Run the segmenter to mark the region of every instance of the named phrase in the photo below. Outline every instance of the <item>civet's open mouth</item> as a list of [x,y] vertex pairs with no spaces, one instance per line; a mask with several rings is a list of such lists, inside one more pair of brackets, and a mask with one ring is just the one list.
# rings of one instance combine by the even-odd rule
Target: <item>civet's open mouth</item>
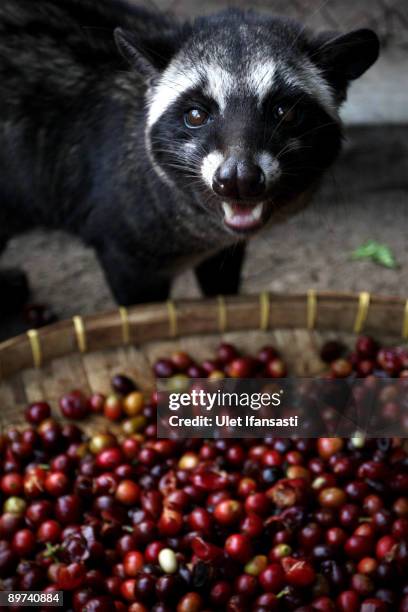
[[254,206],[245,205],[241,203],[231,203],[224,202],[222,206],[224,213],[224,222],[226,226],[235,231],[242,232],[254,231],[263,225],[264,203],[260,202]]

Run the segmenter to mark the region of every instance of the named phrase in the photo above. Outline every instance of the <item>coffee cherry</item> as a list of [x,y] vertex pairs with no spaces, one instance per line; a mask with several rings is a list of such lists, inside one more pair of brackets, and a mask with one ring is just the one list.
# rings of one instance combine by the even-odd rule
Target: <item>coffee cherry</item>
[[391,536],[384,536],[379,539],[376,545],[376,555],[377,559],[382,559],[386,558],[391,555],[396,547],[397,543],[395,539]]
[[233,378],[250,378],[254,374],[257,365],[255,360],[249,357],[244,357],[240,358],[237,358],[232,361],[228,365],[226,369],[227,375]]
[[325,612],[331,612],[335,610],[336,610],[335,606],[331,598],[330,598],[326,596],[321,596],[323,597],[319,597],[313,601],[313,609],[318,611]]
[[356,342],[356,351],[360,357],[367,358],[375,358],[378,348],[377,344],[374,339],[368,336],[360,336]]
[[192,539],[192,548],[196,556],[201,560],[207,562],[212,562],[220,559],[223,555],[223,550],[217,546],[214,545],[207,542],[200,537],[194,536]]
[[322,506],[326,508],[338,508],[345,503],[346,499],[346,494],[340,489],[336,487],[331,487],[322,490],[319,495],[319,501]]
[[112,378],[111,382],[112,390],[116,393],[123,396],[127,396],[128,395],[136,390],[136,384],[132,379],[127,376],[121,374],[117,374]]
[[183,455],[180,459],[178,463],[178,467],[183,470],[191,470],[197,467],[199,463],[199,459],[197,455],[196,454],[192,452],[188,452]]
[[341,612],[359,612],[360,608],[360,599],[357,593],[354,591],[348,590],[350,591],[345,591],[340,594],[337,599],[336,603],[340,611]]
[[322,530],[320,526],[316,523],[309,523],[308,525],[304,526],[301,530],[299,534],[299,542],[302,548],[309,550],[313,549],[319,542],[322,536]]
[[113,598],[106,595],[102,596],[99,596],[88,599],[82,608],[82,612],[108,612],[114,608],[115,604]]
[[182,598],[179,602],[177,606],[177,612],[198,612],[202,609],[203,601],[201,597],[198,593],[194,592],[190,592],[185,595]]
[[97,414],[101,414],[103,411],[104,406],[106,399],[105,395],[104,395],[100,393],[93,393],[88,400],[88,402],[89,408],[91,413]]
[[377,562],[374,558],[370,557],[364,557],[364,558],[360,560],[357,567],[358,573],[369,575],[370,575],[374,574],[378,566]]
[[121,419],[123,415],[123,401],[121,397],[117,395],[110,395],[105,399],[104,410],[104,415],[108,420],[113,421],[117,421]]
[[258,515],[254,514],[249,514],[240,522],[240,529],[241,533],[242,533],[250,538],[254,538],[258,537],[262,534],[263,530],[263,522],[262,518]]
[[211,590],[210,595],[210,599],[213,604],[218,607],[225,606],[231,596],[232,592],[232,588],[228,581],[220,581],[215,583]]
[[391,591],[393,590],[387,589],[377,589],[375,595],[376,597],[385,603],[389,605],[395,604],[397,600],[397,598],[396,594]]
[[202,362],[201,367],[204,371],[206,376],[210,375],[214,372],[222,371],[222,363],[215,359],[207,359]]
[[240,481],[238,485],[238,495],[245,498],[246,497],[250,494],[255,492],[257,488],[257,485],[255,481],[251,478],[247,478],[243,477]]
[[80,520],[81,510],[81,504],[80,499],[76,494],[71,494],[60,497],[56,500],[55,509],[55,514],[60,523],[67,524],[76,522]]
[[71,591],[80,587],[83,583],[85,579],[85,570],[84,566],[80,563],[75,562],[68,565],[60,565],[57,573],[57,577],[58,587],[63,590]]
[[339,527],[331,527],[326,533],[326,541],[329,546],[339,547],[343,546],[347,538],[347,535],[345,531]]
[[372,544],[370,540],[362,536],[356,535],[352,535],[345,543],[344,550],[348,556],[354,559],[361,559],[371,553],[372,548]]
[[189,367],[193,365],[193,361],[189,354],[183,351],[177,351],[171,354],[171,361],[177,371],[181,372],[185,372]]
[[170,575],[166,575],[158,578],[156,585],[156,595],[158,599],[162,602],[171,603],[176,599],[179,594],[180,589],[180,585],[178,581],[174,576]]
[[268,611],[269,612],[279,610],[279,600],[277,596],[272,593],[268,592],[262,594],[256,599],[255,604],[259,607],[255,609],[260,612],[264,612]]
[[226,500],[221,502],[215,507],[214,512],[214,516],[218,523],[225,525],[232,525],[238,521],[239,521],[243,513],[243,508],[241,503],[235,500]]
[[312,584],[316,578],[316,573],[312,566],[306,561],[294,559],[294,558],[287,557],[282,560],[282,565],[285,572],[285,578],[288,584],[297,587],[306,587]]
[[178,534],[182,530],[183,524],[183,517],[181,513],[175,510],[169,508],[165,508],[159,519],[158,524],[158,528],[160,533],[167,536],[174,536]]
[[285,378],[287,375],[287,369],[285,364],[282,359],[278,358],[274,358],[266,363],[265,369],[265,373],[266,377],[273,378]]
[[363,601],[361,608],[361,612],[385,612],[387,611],[387,607],[384,602],[379,599],[375,598],[368,598]]
[[208,379],[212,381],[221,380],[223,380],[226,376],[224,372],[220,370],[214,370],[208,375]]
[[400,605],[399,612],[407,612],[408,610],[408,595],[405,595],[402,600]]
[[132,577],[136,577],[142,568],[143,568],[144,562],[143,554],[138,551],[130,551],[126,553],[123,562],[124,570],[127,576]]
[[277,350],[273,347],[268,345],[269,346],[264,346],[258,353],[257,355],[257,359],[261,362],[265,364],[279,357],[279,354]]
[[317,448],[320,456],[324,459],[328,459],[341,451],[344,445],[342,438],[318,438]]
[[50,405],[46,402],[36,402],[29,405],[25,412],[25,417],[28,423],[33,425],[37,425],[51,416],[51,410]]
[[346,378],[351,374],[352,370],[352,366],[349,361],[345,359],[339,358],[331,363],[331,371],[335,378]]
[[26,513],[26,520],[30,527],[37,527],[44,521],[49,518],[53,515],[54,510],[53,506],[51,502],[47,500],[41,500],[37,501],[33,501],[27,508]]
[[293,465],[289,467],[288,468],[286,474],[287,478],[294,480],[299,479],[303,479],[309,482],[311,477],[309,470],[302,466],[298,465]]
[[246,563],[251,558],[252,552],[252,547],[251,542],[248,536],[241,534],[233,534],[226,539],[225,546],[225,552],[232,558],[242,563]]
[[266,516],[270,509],[270,502],[267,496],[263,493],[259,492],[260,493],[254,493],[248,496],[245,501],[245,510],[247,514],[255,513],[261,516]]
[[123,581],[120,588],[122,597],[126,600],[130,601],[134,601],[136,597],[135,589],[136,585],[136,581],[133,577],[132,579],[128,579]]
[[156,564],[158,563],[158,556],[160,552],[165,546],[161,541],[157,541],[150,542],[147,546],[145,550],[144,555],[146,562]]
[[262,461],[263,465],[271,467],[273,466],[274,467],[282,465],[284,459],[283,458],[281,454],[277,451],[272,449],[267,449],[262,455]]
[[78,420],[84,419],[88,416],[89,412],[89,406],[87,400],[85,396],[80,390],[75,390],[62,396],[59,402],[60,409],[64,417],[69,419]]
[[24,308],[23,314],[24,316],[24,320],[29,328],[33,328],[38,329],[46,326],[56,322],[58,318],[54,311],[46,304],[27,304]]
[[264,591],[273,593],[277,594],[282,590],[286,582],[285,572],[280,564],[274,563],[265,568],[259,575],[259,581]]
[[353,504],[345,504],[340,508],[339,515],[339,520],[340,524],[344,527],[349,528],[357,527],[359,522],[360,514],[360,509],[357,505]]
[[154,371],[155,375],[159,378],[168,378],[175,374],[176,370],[173,364],[170,360],[164,359],[160,359],[155,363],[154,367]]
[[45,520],[39,527],[37,531],[37,538],[39,542],[55,544],[60,541],[62,531],[60,526],[58,522],[54,520]]
[[320,351],[320,357],[325,363],[330,363],[341,357],[345,350],[344,345],[334,340],[330,340],[325,343],[322,347]]
[[[269,553],[269,559],[272,561],[278,561],[286,557],[291,556],[292,552],[292,548],[288,544],[284,543],[279,543],[272,548]],[[275,537],[280,533],[287,535],[289,539],[290,535],[289,532],[278,532]]]
[[397,540],[401,540],[408,539],[408,518],[404,517],[395,520],[392,527],[392,536]]
[[400,497],[394,502],[393,507],[393,511],[399,516],[408,516],[408,497]]
[[12,548],[15,553],[21,557],[25,557],[31,554],[34,549],[36,542],[34,533],[28,529],[25,528],[20,530],[15,533],[12,539]]
[[139,415],[143,411],[144,403],[144,399],[143,394],[139,391],[134,391],[125,397],[123,404],[124,411],[126,415],[131,417]]
[[117,447],[108,447],[103,450],[98,454],[96,458],[96,462],[99,468],[106,470],[111,470],[117,468],[121,463],[123,459],[123,455],[121,450]]
[[3,509],[4,513],[9,513],[19,515],[23,514],[25,510],[27,505],[25,500],[20,497],[15,496],[11,496],[4,502]]
[[200,366],[193,364],[188,369],[186,373],[189,378],[192,379],[198,379],[205,378],[207,374],[205,370]]
[[118,486],[115,493],[115,498],[120,502],[125,505],[130,506],[134,505],[138,501],[140,494],[140,488],[137,483],[136,483],[131,480],[123,480]]
[[138,576],[135,580],[135,590],[136,598],[140,599],[144,602],[148,602],[152,600],[155,590],[155,580],[152,575],[145,572],[138,575]]
[[374,590],[374,585],[372,581],[369,577],[362,574],[353,574],[351,581],[351,586],[359,595],[363,596],[367,596],[371,594]]
[[259,576],[266,568],[268,564],[268,558],[264,555],[257,555],[246,564],[244,569],[245,573],[254,576]]
[[0,486],[1,490],[5,495],[10,496],[17,496],[23,493],[23,478],[18,472],[13,472],[4,475],[1,480]]
[[55,471],[48,474],[45,479],[44,484],[45,489],[51,496],[58,497],[65,494],[69,491],[70,486],[70,482],[67,476],[62,472]]
[[92,454],[96,455],[106,449],[111,448],[117,445],[116,437],[111,434],[107,433],[101,433],[99,434],[95,434],[91,439],[89,443],[89,449]]
[[217,350],[217,358],[221,363],[226,364],[231,362],[239,357],[238,351],[234,345],[227,343],[221,343]]
[[236,592],[240,595],[240,594],[246,597],[251,598],[255,595],[258,589],[258,580],[253,576],[246,574],[242,574],[237,577],[234,583],[234,587]]
[[375,366],[375,365],[374,361],[367,359],[358,362],[356,366],[357,372],[360,377],[366,377],[372,374],[374,370]]

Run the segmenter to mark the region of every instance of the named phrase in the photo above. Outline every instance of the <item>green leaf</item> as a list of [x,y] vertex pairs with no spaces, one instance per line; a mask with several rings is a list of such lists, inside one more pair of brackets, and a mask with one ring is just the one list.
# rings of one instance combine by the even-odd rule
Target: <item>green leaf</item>
[[372,258],[376,253],[377,249],[377,245],[374,241],[370,241],[355,250],[352,255],[353,259],[359,259]]
[[351,258],[355,260],[360,260],[369,259],[374,262],[387,268],[394,269],[398,267],[395,257],[391,250],[387,245],[373,241],[369,241],[362,245],[352,252]]
[[375,261],[381,265],[390,268],[396,268],[397,264],[393,254],[389,248],[383,245],[378,250],[375,256]]

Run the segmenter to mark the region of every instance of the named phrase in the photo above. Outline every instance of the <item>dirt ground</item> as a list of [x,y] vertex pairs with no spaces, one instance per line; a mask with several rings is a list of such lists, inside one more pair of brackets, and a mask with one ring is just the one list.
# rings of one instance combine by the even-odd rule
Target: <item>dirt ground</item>
[[[367,290],[378,293],[408,296],[408,243],[406,232],[408,225],[408,127],[397,126],[384,128],[367,126],[348,130],[343,156],[327,178],[321,192],[310,207],[284,224],[269,228],[250,242],[244,270],[243,292],[253,293],[261,290],[299,292],[309,288],[345,290]],[[77,314],[85,314],[113,308],[114,303],[92,250],[86,248],[72,237],[59,233],[48,234],[38,231],[14,239],[0,259],[0,266],[22,267],[29,275],[33,290],[32,301],[49,303],[61,319]],[[392,270],[380,267],[369,261],[352,261],[350,255],[355,248],[370,239],[385,243],[391,247],[399,264],[398,269]],[[197,296],[198,291],[191,273],[187,273],[178,278],[173,290],[174,297]],[[0,338],[6,338],[24,329],[20,316],[0,321]]]

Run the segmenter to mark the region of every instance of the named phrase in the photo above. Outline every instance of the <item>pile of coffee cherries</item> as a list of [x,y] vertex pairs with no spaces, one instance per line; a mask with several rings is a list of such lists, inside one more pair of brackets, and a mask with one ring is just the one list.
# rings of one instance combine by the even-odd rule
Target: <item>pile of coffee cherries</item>
[[[40,590],[49,595],[64,590],[64,609],[76,612],[266,612],[271,611],[408,612],[408,457],[401,440],[352,438],[285,439],[274,437],[240,440],[178,440],[156,439],[156,392],[147,398],[128,377],[119,374],[112,381],[112,394],[87,397],[79,391],[69,392],[59,400],[64,422],[52,418],[50,406],[42,401],[26,407],[27,429],[8,429],[0,438],[0,484],[2,511],[0,518],[0,586],[7,591]],[[286,375],[286,365],[272,346],[265,347],[255,356],[240,355],[234,345],[220,344],[214,359],[198,363],[182,351],[154,363],[155,376],[171,378],[175,386],[190,378],[210,378],[262,376],[278,379]],[[408,353],[398,349],[382,349],[369,337],[358,339],[355,352],[345,357],[343,346],[331,341],[322,348],[321,358],[328,363],[329,377],[408,376]],[[76,422],[95,414],[105,414],[107,427],[89,438]]]

